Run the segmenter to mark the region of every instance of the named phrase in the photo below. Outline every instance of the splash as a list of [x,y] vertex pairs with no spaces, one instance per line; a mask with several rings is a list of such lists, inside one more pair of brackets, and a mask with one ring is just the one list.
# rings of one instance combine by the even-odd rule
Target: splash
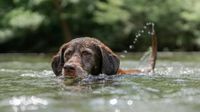
[[[154,33],[152,29],[154,29],[155,24],[152,22],[147,22],[143,27],[142,29],[138,31],[135,35],[135,38],[133,42],[132,43],[134,44],[130,45],[129,44],[129,49],[131,45],[131,49],[135,47],[134,46],[137,42],[139,38],[143,37],[147,37],[144,35],[146,35],[146,34],[151,36],[152,34],[153,36],[153,32]],[[146,36],[148,37],[150,36]]]
[[[126,56],[127,53],[128,55],[128,50],[132,50],[135,48],[135,44],[137,43],[140,38],[145,37],[143,38],[149,37],[150,34],[150,38],[154,33],[154,29],[153,31],[155,24],[152,22],[148,22],[143,26],[144,27],[135,33],[135,37],[133,41],[132,40],[132,44],[129,45],[129,49],[127,50],[124,50],[120,56],[121,58],[125,58]],[[144,55],[142,59],[145,59],[145,57]],[[150,50],[146,51],[149,52],[149,51]],[[147,53],[144,54],[147,55]]]
[[143,55],[140,59],[139,64],[139,69],[144,69],[151,68],[149,66],[151,65],[145,63],[148,63],[150,57],[152,52],[152,48],[150,46],[149,48]]

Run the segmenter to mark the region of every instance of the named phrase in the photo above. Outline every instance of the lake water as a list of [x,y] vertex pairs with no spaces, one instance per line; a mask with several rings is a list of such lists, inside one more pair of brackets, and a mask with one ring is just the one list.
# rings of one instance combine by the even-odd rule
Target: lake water
[[[200,112],[200,54],[198,53],[160,53],[158,59],[159,59],[156,66],[155,74],[150,75],[146,74],[133,76],[129,75],[118,77],[113,77],[112,80],[103,80],[97,83],[93,82],[89,83],[77,83],[74,85],[63,82],[56,78],[50,68],[50,56],[41,54],[0,54],[0,112],[77,112]],[[135,57],[132,55],[127,59],[123,59],[121,67],[124,68],[135,68],[138,64],[138,57],[141,55]],[[134,61],[132,58],[129,58],[134,57]]]

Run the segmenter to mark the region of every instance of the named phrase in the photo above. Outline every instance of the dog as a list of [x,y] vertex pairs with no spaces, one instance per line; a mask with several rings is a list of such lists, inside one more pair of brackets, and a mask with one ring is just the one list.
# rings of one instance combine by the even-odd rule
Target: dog
[[156,61],[157,53],[157,39],[155,33],[153,30],[152,35],[152,52],[151,57],[149,62],[150,66],[151,67],[144,70],[135,69],[125,70],[119,68],[120,64],[120,60],[119,58],[110,48],[100,41],[94,38],[87,37],[77,38],[72,40],[67,43],[63,44],[60,48],[58,52],[52,59],[51,66],[56,76],[60,76],[76,78],[77,77],[83,78],[89,74],[92,75],[96,76],[100,74],[113,75],[133,74],[132,75],[141,73],[152,72],[154,71]]

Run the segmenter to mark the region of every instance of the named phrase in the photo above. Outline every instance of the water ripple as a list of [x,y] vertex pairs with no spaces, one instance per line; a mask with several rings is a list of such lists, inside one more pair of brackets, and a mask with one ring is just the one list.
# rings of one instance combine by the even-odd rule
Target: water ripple
[[159,75],[167,76],[178,77],[198,77],[199,79],[200,75],[200,68],[199,70],[200,65],[199,65],[195,63],[188,63],[172,62],[165,62],[163,63],[159,63],[156,68],[156,73]]
[[24,73],[19,76],[26,77],[45,77],[54,76],[52,71],[44,70],[40,72],[34,72]]

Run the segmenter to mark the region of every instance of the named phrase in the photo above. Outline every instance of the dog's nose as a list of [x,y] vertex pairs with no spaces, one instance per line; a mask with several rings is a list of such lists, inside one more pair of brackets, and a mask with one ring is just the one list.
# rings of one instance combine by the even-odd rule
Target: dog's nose
[[68,65],[64,65],[64,69],[69,70],[75,70],[75,66],[71,64],[66,64]]

